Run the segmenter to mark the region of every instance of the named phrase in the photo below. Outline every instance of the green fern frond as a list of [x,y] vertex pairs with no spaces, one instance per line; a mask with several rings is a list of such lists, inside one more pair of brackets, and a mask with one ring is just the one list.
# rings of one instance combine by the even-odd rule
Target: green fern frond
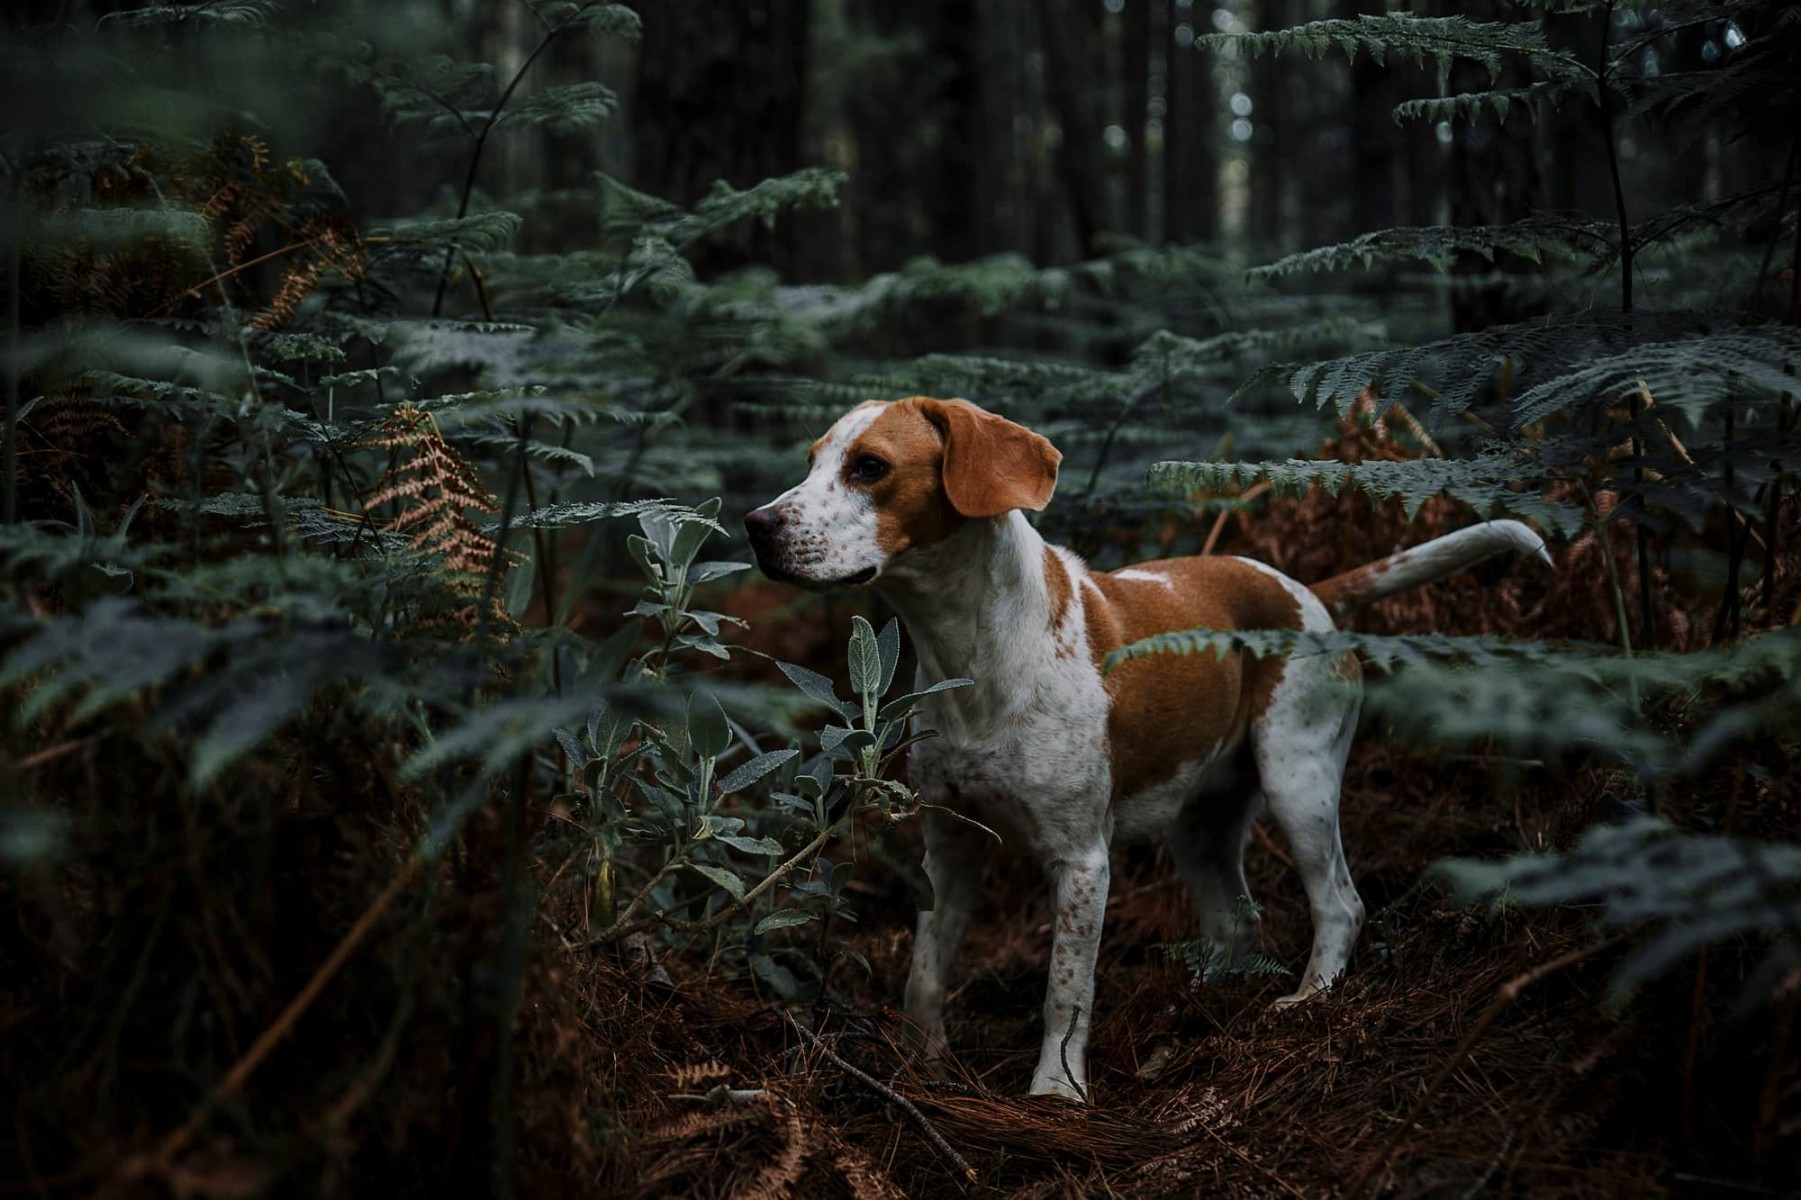
[[559,133],[576,133],[604,124],[617,110],[618,97],[611,89],[597,82],[578,82],[552,86],[509,105],[495,123],[495,128],[543,126]]
[[1538,22],[1477,22],[1461,16],[1426,17],[1403,14],[1365,14],[1355,19],[1329,19],[1282,30],[1210,34],[1196,39],[1196,44],[1211,48],[1233,46],[1252,55],[1298,50],[1317,59],[1336,49],[1353,62],[1360,51],[1382,64],[1392,55],[1423,65],[1429,60],[1443,71],[1455,60],[1475,61],[1496,79],[1508,55],[1524,56],[1536,67],[1555,78],[1588,73],[1571,54],[1550,49]]
[[264,25],[279,6],[278,0],[198,0],[187,4],[158,4],[106,14],[100,18],[99,24],[132,27],[193,23],[220,25]]
[[1102,664],[1105,673],[1124,663],[1151,656],[1244,653],[1254,657],[1338,657],[1355,652],[1363,662],[1384,672],[1428,662],[1454,661],[1484,667],[1522,662],[1562,662],[1614,655],[1613,648],[1596,644],[1526,641],[1486,635],[1378,635],[1349,630],[1313,631],[1286,629],[1215,630],[1200,628],[1153,635],[1111,650]]
[[1541,217],[1501,226],[1445,226],[1401,227],[1369,232],[1350,241],[1309,249],[1252,269],[1248,274],[1252,280],[1273,280],[1306,271],[1332,271],[1406,261],[1423,261],[1442,271],[1452,267],[1460,254],[1475,253],[1492,262],[1497,254],[1508,253],[1539,263],[1554,258],[1585,262],[1614,251],[1617,226],[1598,220]]
[[1645,338],[1705,337],[1740,320],[1739,314],[1687,310],[1669,311],[1641,310],[1629,315],[1592,311],[1547,317],[1415,345],[1368,351],[1309,363],[1277,363],[1253,373],[1234,394],[1233,400],[1270,380],[1285,384],[1299,401],[1323,407],[1329,402],[1346,414],[1367,388],[1375,387],[1381,405],[1412,392],[1431,398],[1430,417],[1435,422],[1473,407],[1504,365],[1518,385],[1553,381],[1561,369],[1625,350]]
[[1492,113],[1497,122],[1505,122],[1515,107],[1521,107],[1536,121],[1539,111],[1535,102],[1543,100],[1559,106],[1573,94],[1594,95],[1593,84],[1577,79],[1541,80],[1521,87],[1435,97],[1415,98],[1396,104],[1391,115],[1397,124],[1410,120],[1430,122],[1472,122],[1485,113]]
[[454,246],[470,252],[485,253],[502,249],[518,235],[522,222],[517,214],[497,210],[456,218],[424,218],[398,222],[376,231],[376,238],[386,238],[384,252],[408,251],[416,253],[442,254],[447,247]]
[[1512,414],[1518,428],[1580,405],[1622,403],[1630,393],[1646,390],[1658,404],[1672,407],[1697,420],[1727,400],[1765,400],[1801,394],[1801,329],[1775,325],[1722,331],[1672,342],[1642,343],[1536,385],[1519,395]]
[[1429,458],[1397,461],[1373,460],[1360,463],[1295,459],[1279,462],[1218,462],[1164,461],[1151,465],[1146,484],[1160,495],[1186,495],[1196,491],[1233,492],[1267,480],[1279,495],[1301,495],[1317,485],[1335,496],[1348,486],[1365,492],[1375,501],[1398,498],[1411,520],[1429,500],[1444,494],[1470,506],[1479,516],[1513,515],[1568,535],[1583,526],[1588,517],[1580,505],[1546,499],[1536,493],[1547,476],[1542,466],[1525,457],[1491,451],[1468,458]]
[[1767,938],[1801,931],[1801,847],[1680,831],[1654,818],[1640,818],[1617,825],[1600,825],[1588,831],[1577,846],[1566,853],[1521,856],[1495,862],[1452,858],[1437,865],[1436,872],[1464,899],[1504,896],[1508,903],[1530,905],[1600,905],[1603,928],[1644,930],[1645,934],[1615,971],[1610,999],[1622,1003],[1634,989],[1709,946],[1749,934]]

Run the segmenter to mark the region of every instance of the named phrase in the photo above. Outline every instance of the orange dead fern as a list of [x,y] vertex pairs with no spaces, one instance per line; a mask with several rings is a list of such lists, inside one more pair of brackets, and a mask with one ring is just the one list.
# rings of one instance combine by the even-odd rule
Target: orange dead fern
[[[400,405],[379,427],[368,445],[390,450],[390,467],[366,501],[364,510],[374,517],[388,503],[399,508],[386,527],[409,536],[414,546],[440,555],[452,581],[451,590],[469,601],[459,614],[463,624],[475,624],[475,608],[488,573],[495,568],[496,557],[504,555],[502,571],[524,560],[518,554],[504,550],[469,516],[470,511],[494,514],[500,510],[496,499],[479,478],[473,466],[446,440],[429,412],[412,405]],[[493,601],[494,615],[503,619],[498,592]]]

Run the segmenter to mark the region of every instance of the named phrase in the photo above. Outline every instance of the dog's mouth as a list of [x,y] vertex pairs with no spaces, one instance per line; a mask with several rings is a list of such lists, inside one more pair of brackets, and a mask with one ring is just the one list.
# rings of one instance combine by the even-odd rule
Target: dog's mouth
[[810,590],[826,590],[864,585],[874,580],[879,573],[877,567],[870,567],[842,577],[827,579],[801,577],[787,570],[761,560],[759,555],[759,567],[764,575],[770,580]]

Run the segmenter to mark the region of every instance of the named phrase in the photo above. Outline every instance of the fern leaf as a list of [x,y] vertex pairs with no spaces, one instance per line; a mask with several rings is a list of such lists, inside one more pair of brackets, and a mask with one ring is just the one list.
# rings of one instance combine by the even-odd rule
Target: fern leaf
[[1530,905],[1600,904],[1603,927],[1650,929],[1616,971],[1610,998],[1619,1003],[1635,988],[1710,945],[1747,934],[1775,935],[1800,933],[1801,847],[1761,843],[1732,837],[1684,833],[1654,818],[1641,818],[1618,825],[1603,825],[1590,830],[1573,850],[1563,854],[1530,855],[1494,862],[1447,860],[1436,869],[1464,897],[1504,896],[1507,902]]
[[[1500,453],[1488,453],[1460,459],[1373,460],[1356,464],[1327,460],[1289,460],[1285,462],[1157,462],[1150,467],[1146,484],[1161,495],[1187,495],[1195,491],[1233,492],[1267,480],[1278,494],[1299,495],[1318,485],[1335,496],[1347,485],[1363,491],[1377,501],[1398,498],[1411,520],[1430,499],[1445,494],[1467,504],[1481,517],[1509,514],[1533,521],[1567,535],[1586,523],[1586,511],[1579,505],[1544,498],[1535,491],[1546,477],[1542,467],[1523,457]],[[1534,490],[1516,490],[1524,484]]]
[[1230,47],[1253,56],[1298,51],[1317,59],[1336,49],[1353,62],[1359,53],[1366,53],[1381,64],[1392,54],[1423,66],[1430,59],[1442,72],[1458,59],[1480,63],[1495,80],[1507,56],[1523,56],[1537,69],[1556,78],[1588,73],[1575,56],[1548,48],[1539,22],[1477,22],[1461,16],[1426,17],[1403,14],[1365,14],[1355,19],[1329,19],[1280,30],[1209,34],[1196,39],[1197,45],[1216,49]]

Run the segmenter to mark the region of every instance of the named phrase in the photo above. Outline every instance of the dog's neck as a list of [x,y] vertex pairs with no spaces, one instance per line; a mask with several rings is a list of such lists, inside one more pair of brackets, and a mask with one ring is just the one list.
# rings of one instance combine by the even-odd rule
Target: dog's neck
[[1046,543],[1018,510],[990,519],[970,520],[943,542],[912,551],[886,571],[875,586],[904,622],[918,658],[921,683],[956,677],[972,677],[976,686],[935,697],[931,712],[945,736],[978,735],[1031,698],[1032,688],[1023,685],[1042,667],[1051,604],[1045,572]]

